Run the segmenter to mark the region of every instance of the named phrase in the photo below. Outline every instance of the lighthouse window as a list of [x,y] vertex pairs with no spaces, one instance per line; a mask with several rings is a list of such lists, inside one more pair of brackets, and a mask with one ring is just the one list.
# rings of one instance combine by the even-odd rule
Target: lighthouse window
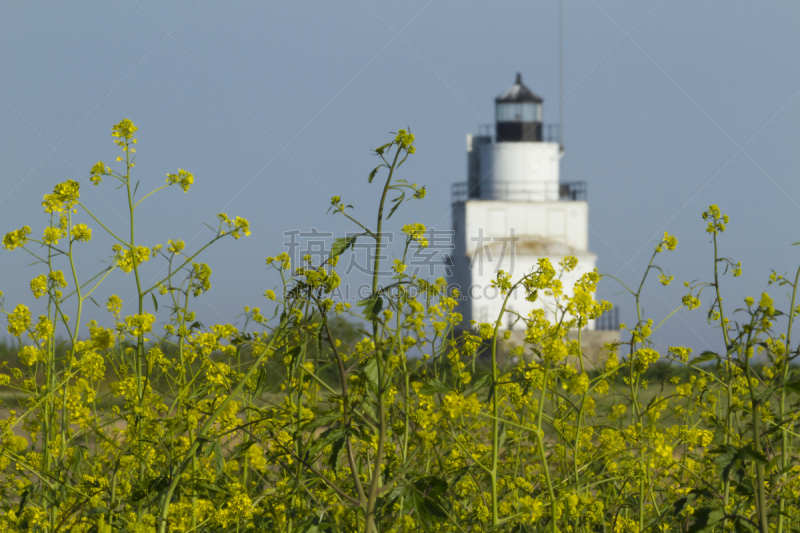
[[497,122],[536,122],[541,120],[541,105],[530,102],[524,103],[501,103],[497,104],[496,112],[497,116]]

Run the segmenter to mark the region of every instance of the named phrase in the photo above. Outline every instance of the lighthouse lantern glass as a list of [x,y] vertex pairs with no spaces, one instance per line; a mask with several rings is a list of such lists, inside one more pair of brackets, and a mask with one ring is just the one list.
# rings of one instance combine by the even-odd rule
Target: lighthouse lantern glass
[[496,108],[496,118],[497,122],[541,122],[541,104],[530,102],[509,102],[507,103],[497,103]]

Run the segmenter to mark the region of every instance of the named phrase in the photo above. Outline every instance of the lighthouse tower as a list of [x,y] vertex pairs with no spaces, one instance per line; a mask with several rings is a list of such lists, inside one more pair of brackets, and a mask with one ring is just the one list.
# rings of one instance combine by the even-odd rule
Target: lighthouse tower
[[[489,322],[497,320],[504,300],[490,284],[500,270],[510,273],[514,283],[536,268],[539,258],[548,257],[555,268],[565,255],[575,256],[579,262],[576,269],[562,278],[565,293],[569,294],[574,283],[582,274],[594,270],[596,257],[588,248],[588,211],[586,182],[562,182],[559,178],[559,166],[563,151],[558,139],[558,126],[543,124],[542,99],[525,86],[519,73],[515,83],[495,100],[495,135],[467,135],[467,182],[454,184],[452,189],[453,221],[455,244],[451,282],[459,287],[464,297],[458,307],[465,321]],[[545,295],[535,303],[526,301],[524,292],[518,290],[506,307],[524,316],[534,308],[544,308],[552,320]],[[594,330],[593,322],[587,329]],[[512,327],[509,321],[503,327]]]

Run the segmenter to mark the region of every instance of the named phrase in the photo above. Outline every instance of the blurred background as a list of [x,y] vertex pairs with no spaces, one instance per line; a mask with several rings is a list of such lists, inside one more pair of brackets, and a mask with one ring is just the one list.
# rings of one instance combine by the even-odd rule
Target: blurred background
[[[3,3],[0,12],[0,234],[29,224],[38,237],[47,220],[39,204],[56,183],[69,179],[81,181],[82,201],[113,229],[127,232],[125,197],[108,178],[99,188],[89,183],[89,169],[100,159],[111,165],[119,151],[110,138],[111,126],[128,117],[140,128],[135,174],[140,194],[164,184],[165,175],[183,167],[196,175],[189,194],[174,186],[144,202],[137,218],[138,244],[150,245],[181,237],[192,252],[214,236],[207,227],[219,212],[249,219],[253,236],[243,240],[224,239],[198,259],[212,267],[212,288],[195,306],[200,321],[241,323],[243,305],[270,308],[262,294],[280,281],[265,265],[264,257],[286,251],[287,231],[319,231],[341,236],[355,228],[344,219],[326,214],[332,196],[339,194],[363,222],[373,224],[381,185],[367,185],[367,174],[377,163],[370,150],[392,139],[389,132],[408,126],[416,136],[417,153],[404,164],[399,177],[428,186],[427,199],[406,204],[391,221],[390,230],[412,222],[450,230],[450,186],[466,179],[465,135],[494,120],[492,103],[520,71],[527,86],[544,98],[545,122],[559,122],[559,2],[364,1],[360,2],[135,2]],[[657,239],[666,231],[679,237],[678,250],[660,255],[657,261],[676,281],[664,288],[654,278],[643,287],[644,315],[658,323],[680,305],[684,281],[713,279],[713,250],[700,215],[713,202],[732,218],[720,242],[720,253],[742,263],[743,276],[722,281],[727,311],[765,290],[770,270],[793,275],[800,261],[800,229],[800,149],[800,3],[627,1],[563,2],[564,153],[561,180],[588,182],[591,250],[597,254],[600,271],[637,286]],[[707,324],[704,310],[712,299],[706,292],[701,309],[676,313],[654,336],[661,347],[684,344],[698,351],[721,348],[721,333]],[[1,250],[0,283],[7,311],[22,302],[39,311],[27,284],[44,269],[23,251]],[[104,266],[114,244],[84,215],[96,238],[83,247],[80,269],[84,280]],[[133,314],[133,276],[116,272],[94,295],[100,305],[112,293],[120,294]],[[597,294],[620,308],[623,323],[635,321],[634,303],[609,276]],[[143,267],[145,284],[163,277],[165,262],[156,258]],[[780,309],[788,306],[786,286],[768,289]],[[84,316],[108,323],[108,314],[90,304]],[[345,280],[355,286],[364,281],[356,271]]]

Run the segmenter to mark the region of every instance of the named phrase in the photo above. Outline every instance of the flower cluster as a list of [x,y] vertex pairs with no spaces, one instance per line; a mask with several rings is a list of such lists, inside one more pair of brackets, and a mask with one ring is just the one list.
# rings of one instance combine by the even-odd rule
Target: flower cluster
[[722,214],[719,208],[716,204],[712,204],[702,215],[702,218],[708,222],[706,230],[707,233],[716,235],[716,234],[724,232],[729,221],[728,215]]
[[413,144],[415,138],[413,134],[404,129],[400,129],[397,134],[395,138],[395,143],[403,150],[407,151],[407,153],[411,154],[415,153],[415,148]]
[[233,219],[229,218],[225,213],[221,213],[216,216],[220,221],[220,226],[219,235],[231,235],[234,239],[238,239],[242,236],[248,236],[251,234],[248,221],[238,216]]
[[429,241],[424,236],[427,231],[425,225],[418,223],[414,223],[412,224],[407,224],[402,227],[402,232],[407,235],[409,240],[416,241],[420,248],[425,248],[429,245]]
[[166,181],[168,185],[179,184],[185,194],[189,189],[194,181],[193,174],[186,171],[182,169],[179,169],[177,174],[167,174],[167,179]]
[[32,230],[29,226],[23,226],[22,228],[10,232],[5,235],[3,239],[3,245],[5,249],[10,250],[20,247],[24,247]]

